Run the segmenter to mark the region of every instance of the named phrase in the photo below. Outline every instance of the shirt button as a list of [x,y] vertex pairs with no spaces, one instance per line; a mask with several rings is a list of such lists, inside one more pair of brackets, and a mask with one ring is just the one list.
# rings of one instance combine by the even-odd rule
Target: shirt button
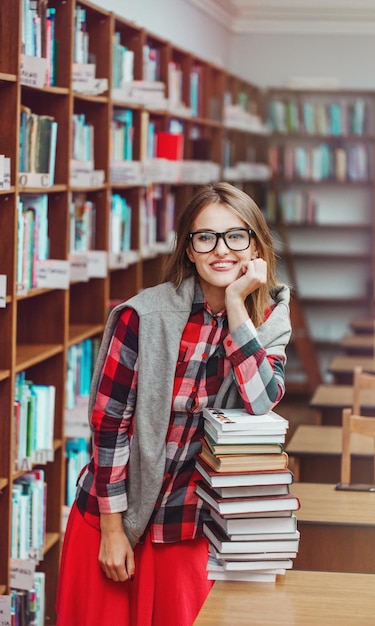
[[182,448],[183,447],[183,443],[182,442],[178,442],[177,446],[178,448]]
[[192,389],[193,392],[196,392],[197,391],[197,387],[195,386],[193,386]]
[[160,504],[156,502],[154,508],[157,509],[158,509],[160,505],[158,505]]
[[233,340],[228,340],[227,343],[228,346],[231,346],[233,342],[231,341]]
[[202,358],[205,359],[207,358],[207,354],[205,351],[202,355]]
[[212,326],[217,326],[217,321],[218,320],[214,319],[212,321]]
[[166,473],[164,478],[167,479],[171,478],[171,474],[170,473]]

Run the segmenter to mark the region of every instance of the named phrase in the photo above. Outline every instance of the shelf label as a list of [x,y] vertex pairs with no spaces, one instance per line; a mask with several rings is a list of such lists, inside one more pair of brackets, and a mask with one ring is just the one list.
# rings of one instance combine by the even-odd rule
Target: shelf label
[[107,252],[99,250],[90,250],[86,252],[88,260],[88,273],[90,278],[105,278],[107,275],[108,262],[107,257]]
[[96,68],[95,64],[77,64],[73,64],[72,79],[72,86],[73,90],[82,93],[92,95],[98,95],[108,90],[108,80],[104,78],[96,78]]
[[18,174],[18,183],[19,187],[28,188],[46,188],[51,187],[51,179],[49,173],[22,172]]
[[33,584],[33,578],[35,570],[35,562],[30,560],[16,559],[10,559],[10,587],[23,590],[28,590],[32,588]]
[[73,408],[65,409],[64,418],[64,422],[65,438],[71,438],[82,437],[87,440],[89,440],[91,436],[91,432],[88,417],[88,397],[81,397],[76,398],[76,404]]
[[6,282],[7,278],[6,275],[2,274],[0,276],[0,308],[5,308],[6,306]]
[[89,275],[88,258],[86,252],[78,253],[80,252],[75,252],[69,255],[70,277],[70,282],[87,282],[89,279]]
[[46,84],[46,80],[48,63],[46,58],[23,55],[21,57],[20,70],[21,84],[37,88],[43,88]]
[[11,626],[12,623],[11,618],[11,595],[0,595],[0,626]]
[[16,461],[16,467],[18,471],[28,471],[32,470],[32,459],[29,457],[23,457],[21,458],[17,458]]
[[49,259],[47,260],[39,260],[37,263],[37,273],[36,280],[38,288],[65,289],[69,289],[69,280],[70,274],[69,270],[70,266],[69,261],[65,260],[55,260]]

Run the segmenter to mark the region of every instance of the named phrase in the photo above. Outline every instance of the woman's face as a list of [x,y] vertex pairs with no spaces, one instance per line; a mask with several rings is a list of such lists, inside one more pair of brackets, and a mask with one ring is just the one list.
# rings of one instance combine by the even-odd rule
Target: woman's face
[[[187,249],[187,254],[191,262],[195,264],[197,272],[200,278],[200,282],[204,295],[208,300],[208,295],[218,291],[225,292],[225,288],[241,275],[242,263],[255,258],[256,254],[256,240],[251,236],[250,244],[247,249],[240,251],[234,251],[229,249],[222,238],[218,238],[217,245],[212,251],[203,253],[196,252],[190,243]],[[247,224],[239,217],[233,213],[231,209],[224,205],[218,204],[210,204],[204,207],[192,223],[191,232],[202,231],[222,233],[234,228],[248,228]]]

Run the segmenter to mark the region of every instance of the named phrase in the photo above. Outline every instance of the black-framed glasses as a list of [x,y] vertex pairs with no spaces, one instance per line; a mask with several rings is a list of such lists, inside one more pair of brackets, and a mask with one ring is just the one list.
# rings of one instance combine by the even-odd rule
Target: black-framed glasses
[[222,238],[229,249],[233,251],[243,251],[250,247],[251,236],[255,236],[252,229],[242,228],[232,228],[225,232],[197,231],[188,234],[188,238],[195,252],[200,253],[207,253],[214,250],[220,238]]

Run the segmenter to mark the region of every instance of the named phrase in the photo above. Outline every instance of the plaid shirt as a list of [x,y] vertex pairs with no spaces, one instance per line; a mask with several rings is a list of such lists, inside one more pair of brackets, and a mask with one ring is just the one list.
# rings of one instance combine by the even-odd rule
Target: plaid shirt
[[[195,481],[201,477],[195,469],[195,458],[201,447],[200,440],[204,433],[202,411],[204,407],[215,405],[215,397],[225,377],[233,370],[244,405],[250,413],[265,413],[276,405],[284,393],[284,360],[266,354],[259,342],[252,322],[248,321],[230,334],[224,310],[215,316],[197,287],[190,317],[182,335],[175,375],[170,423],[166,441],[166,465],[163,483],[148,528],[153,542],[168,543],[202,536],[203,503],[195,494]],[[138,354],[138,316],[134,310],[127,308],[121,313],[106,359],[91,419],[94,435],[94,454],[88,466],[83,469],[78,481],[77,505],[88,522],[99,529],[99,513],[123,512],[127,507],[126,484],[127,466],[132,436],[132,423],[137,392]]]

